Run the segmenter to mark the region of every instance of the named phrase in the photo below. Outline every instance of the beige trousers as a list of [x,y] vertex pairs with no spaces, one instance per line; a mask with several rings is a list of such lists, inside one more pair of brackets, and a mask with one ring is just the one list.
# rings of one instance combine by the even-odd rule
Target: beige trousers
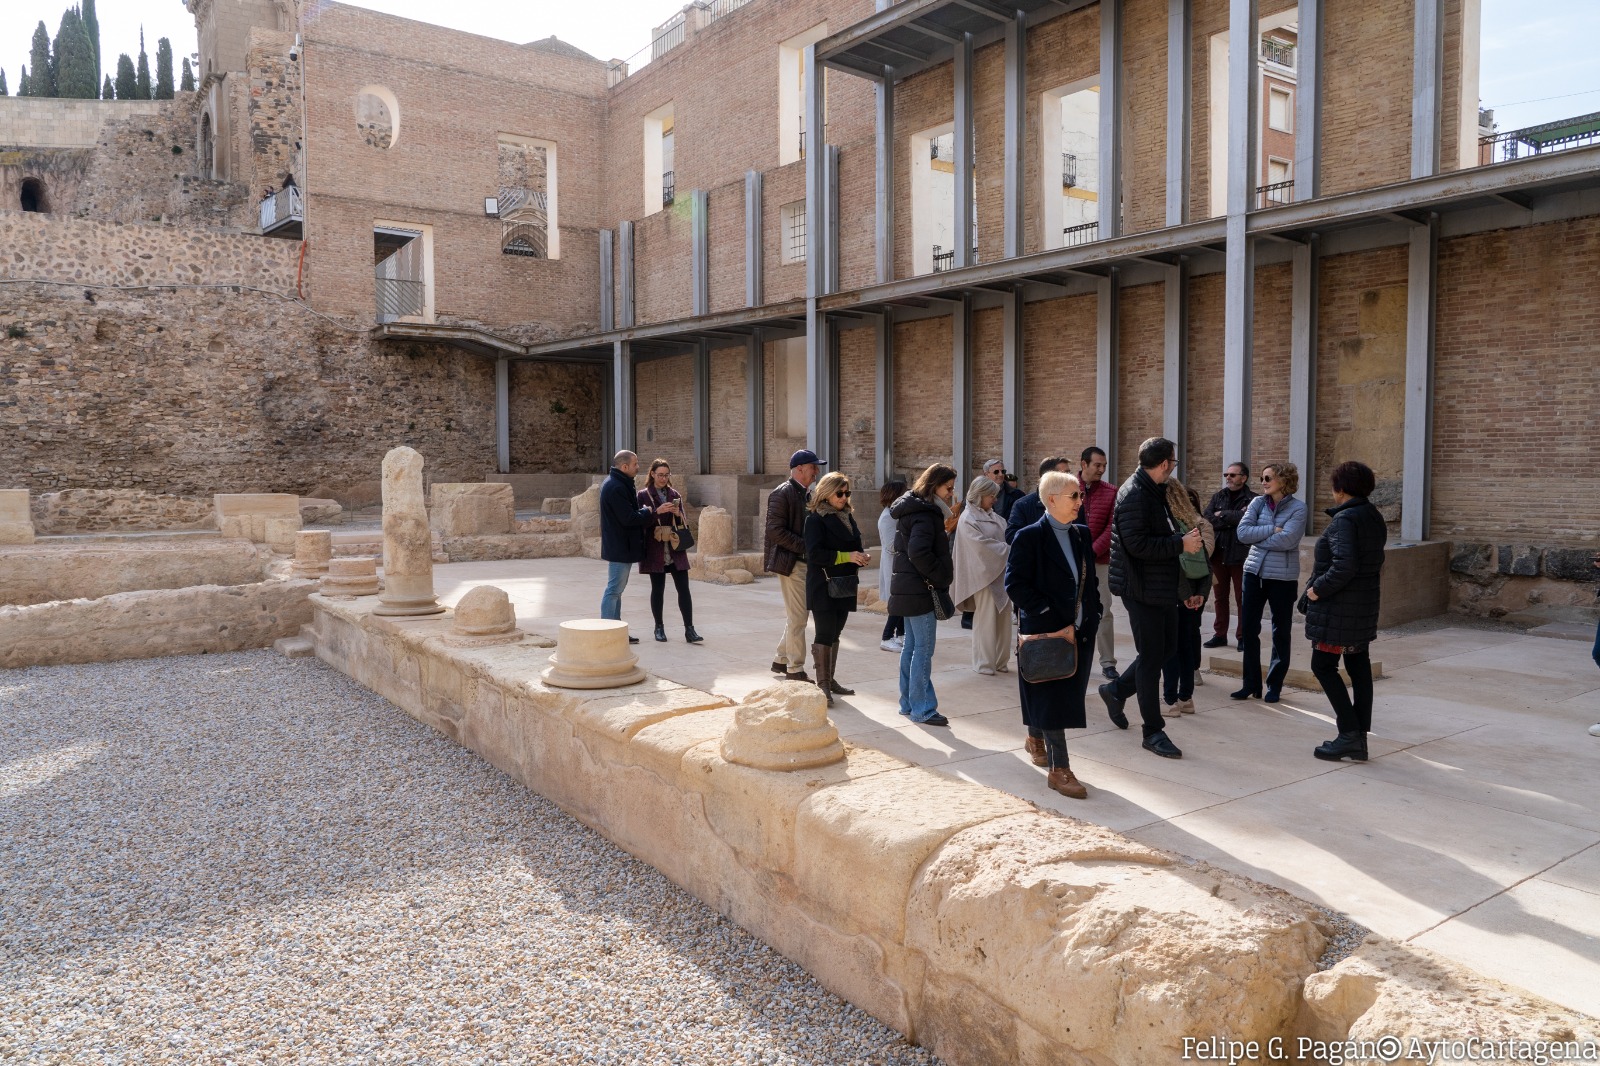
[[985,667],[998,671],[1007,671],[1014,641],[1012,613],[1008,610],[1004,612],[997,611],[992,590],[986,587],[973,594],[971,601],[974,615],[972,634],[972,666],[975,671]]
[[806,629],[809,615],[806,605],[806,581],[807,567],[804,562],[797,562],[791,575],[778,575],[786,612],[786,626],[772,661],[788,663],[790,673],[804,669],[807,657]]
[[1113,598],[1109,590],[1110,564],[1097,564],[1096,569],[1103,612],[1096,638],[1096,649],[1102,667],[1108,666],[1116,667],[1116,658],[1114,623],[1112,608]]

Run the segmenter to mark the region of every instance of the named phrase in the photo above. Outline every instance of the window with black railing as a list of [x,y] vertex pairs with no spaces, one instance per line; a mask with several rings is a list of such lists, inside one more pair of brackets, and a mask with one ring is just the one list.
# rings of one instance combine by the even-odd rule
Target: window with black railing
[[1069,247],[1092,242],[1097,239],[1098,227],[1098,220],[1066,227],[1064,227],[1062,247]]
[[662,186],[662,206],[671,206],[675,200],[675,177],[673,171],[669,170],[663,173]]
[[1261,48],[1260,55],[1263,60],[1290,69],[1295,67],[1295,56],[1296,48],[1293,43],[1265,36],[1261,41]]
[[1062,188],[1072,188],[1078,185],[1078,159],[1075,153],[1062,152]]
[[1264,208],[1285,205],[1293,202],[1295,182],[1293,178],[1256,187],[1257,208]]
[[1550,152],[1600,144],[1600,111],[1588,114],[1539,124],[1505,132],[1499,132],[1479,139],[1479,165],[1512,161]]

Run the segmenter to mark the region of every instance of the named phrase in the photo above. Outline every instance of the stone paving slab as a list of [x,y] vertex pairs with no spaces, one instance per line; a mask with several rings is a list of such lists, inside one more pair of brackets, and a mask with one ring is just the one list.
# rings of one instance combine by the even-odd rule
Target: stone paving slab
[[[1187,755],[1182,761],[1160,760],[1139,748],[1137,730],[1113,729],[1091,689],[1087,730],[1068,732],[1075,771],[1091,790],[1089,801],[1072,801],[1048,791],[1024,753],[1015,674],[982,677],[970,670],[970,636],[953,621],[939,625],[934,680],[949,729],[916,726],[898,714],[898,657],[877,648],[884,616],[863,611],[850,618],[841,645],[837,675],[858,694],[837,699],[832,717],[849,744],[869,746],[958,778],[1001,789],[1040,805],[1257,877],[1339,910],[1387,936],[1421,942],[1486,974],[1530,989],[1573,1009],[1600,1016],[1600,858],[1600,741],[1585,732],[1600,716],[1600,675],[1580,642],[1457,625],[1384,633],[1373,648],[1392,676],[1378,682],[1371,762],[1333,766],[1313,760],[1310,749],[1333,734],[1332,716],[1321,693],[1287,690],[1281,704],[1229,700],[1230,679],[1214,675],[1195,694],[1198,713],[1169,723],[1169,733]],[[767,684],[784,613],[778,582],[767,578],[742,587],[694,584],[695,622],[706,643],[685,645],[672,592],[667,597],[668,644],[650,640],[649,580],[636,574],[625,591],[623,614],[639,638],[640,665],[659,676],[735,699]],[[475,584],[495,584],[508,592],[524,629],[553,632],[560,619],[597,615],[605,566],[586,558],[447,564],[434,568],[440,601],[453,604]],[[1117,652],[1123,666],[1134,657],[1130,631],[1117,608]],[[1296,665],[1308,665],[1310,646],[1297,626],[1292,653]]]

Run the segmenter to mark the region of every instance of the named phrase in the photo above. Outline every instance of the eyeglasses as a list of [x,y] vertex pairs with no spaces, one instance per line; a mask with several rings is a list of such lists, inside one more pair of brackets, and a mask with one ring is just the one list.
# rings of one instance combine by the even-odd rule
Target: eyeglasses
[[1226,478],[1242,478],[1247,476],[1244,473],[1228,472],[1224,474]]

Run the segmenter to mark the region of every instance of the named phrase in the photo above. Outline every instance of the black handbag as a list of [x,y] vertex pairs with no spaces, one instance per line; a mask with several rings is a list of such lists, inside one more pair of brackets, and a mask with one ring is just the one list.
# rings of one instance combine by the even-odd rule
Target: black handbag
[[933,612],[937,620],[942,621],[952,618],[956,612],[954,603],[947,590],[937,588],[924,577],[923,581],[933,600]]
[[[1079,668],[1076,639],[1076,629],[1071,640],[1061,636],[1042,636],[1027,640],[1020,640],[1017,651],[1018,669],[1023,681],[1032,684],[1068,679],[1075,676]],[[1085,580],[1081,575],[1078,581],[1077,596],[1072,618],[1074,627],[1081,608]]]
[[826,575],[826,590],[829,597],[833,599],[856,601],[859,582],[859,576],[855,573],[836,576]]
[[[658,531],[662,529],[670,530],[669,536],[664,537],[657,532],[656,537],[666,545],[666,551],[673,552],[693,550],[695,543],[694,536],[681,513],[674,513],[672,523],[666,527],[657,527]],[[651,488],[651,500],[664,500],[656,492]],[[680,495],[678,500],[681,512],[684,505],[684,498]]]

